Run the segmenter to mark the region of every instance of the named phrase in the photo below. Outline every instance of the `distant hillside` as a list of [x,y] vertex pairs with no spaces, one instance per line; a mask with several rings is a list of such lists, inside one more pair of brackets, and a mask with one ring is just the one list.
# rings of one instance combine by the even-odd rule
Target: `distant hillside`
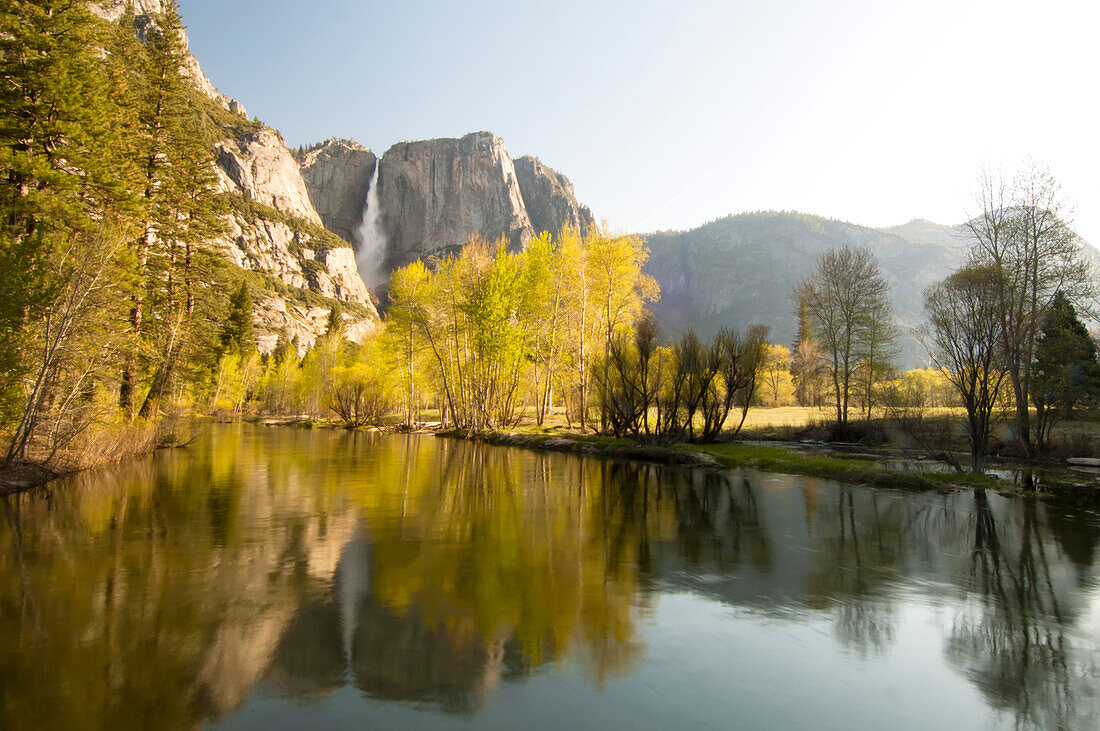
[[931,283],[945,276],[962,262],[966,244],[956,228],[919,220],[891,229],[875,229],[805,214],[781,212],[760,212],[730,216],[684,232],[651,234],[648,238],[651,252],[647,270],[661,284],[662,298],[654,309],[664,337],[674,336],[691,326],[706,337],[725,325],[741,328],[756,321],[770,326],[772,342],[789,343],[794,339],[795,321],[790,294],[797,282],[810,274],[819,255],[828,250],[847,244],[866,247],[875,254],[889,283],[897,322],[904,334],[902,365],[914,367],[927,359],[912,330],[923,321],[922,291]]
[[969,247],[969,236],[964,227],[939,224],[923,219],[914,219],[906,224],[880,229],[885,232],[895,234],[916,241],[941,244],[954,248],[964,250]]

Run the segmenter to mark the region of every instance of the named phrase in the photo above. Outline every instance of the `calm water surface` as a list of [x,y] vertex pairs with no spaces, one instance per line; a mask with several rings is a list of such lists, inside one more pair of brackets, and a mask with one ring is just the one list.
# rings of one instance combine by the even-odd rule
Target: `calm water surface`
[[5,499],[0,543],[0,728],[166,728],[559,727],[979,728],[1017,726],[1100,728],[1100,588],[1095,564],[1100,522],[1095,511],[977,493],[913,494],[762,473],[687,470],[514,450],[422,436],[382,436],[237,425],[212,427],[194,446],[62,482],[51,495]]

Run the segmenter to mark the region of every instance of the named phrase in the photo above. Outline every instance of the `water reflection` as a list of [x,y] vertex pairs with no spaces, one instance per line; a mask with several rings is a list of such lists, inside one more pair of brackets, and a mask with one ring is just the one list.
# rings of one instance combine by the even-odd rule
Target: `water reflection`
[[[976,492],[920,495],[840,485],[807,478],[698,471],[508,450],[449,440],[228,426],[191,448],[79,478],[46,496],[7,497],[0,546],[0,722],[10,728],[93,726],[181,727],[218,719],[262,696],[322,707],[347,687],[371,704],[398,704],[473,719],[499,701],[501,684],[572,677],[597,690],[635,674],[658,673],[660,659],[647,657],[647,639],[677,632],[675,620],[655,619],[661,596],[684,593],[737,610],[728,623],[759,617],[770,627],[821,625],[832,638],[813,652],[836,655],[834,662],[876,663],[897,655],[911,607],[930,607],[945,617],[939,636],[942,665],[926,658],[917,673],[953,673],[979,691],[993,720],[1057,727],[1086,724],[1098,715],[1094,569],[1100,523],[1091,512]],[[680,661],[706,654],[708,647],[688,645]],[[678,692],[672,671],[663,692]]]
[[[1097,661],[1095,653],[1078,654],[1067,639],[1066,629],[1080,613],[1075,575],[1058,551],[1044,539],[1046,521],[1041,517],[1042,507],[1034,498],[1022,498],[1012,516],[998,516],[984,491],[975,490],[973,542],[966,579],[974,598],[959,610],[948,641],[947,654],[972,682],[978,685],[993,705],[1013,711],[1018,718],[1047,728],[1066,727],[1080,709],[1089,711],[1095,716]],[[1005,530],[998,522],[1013,519],[1015,530]]]

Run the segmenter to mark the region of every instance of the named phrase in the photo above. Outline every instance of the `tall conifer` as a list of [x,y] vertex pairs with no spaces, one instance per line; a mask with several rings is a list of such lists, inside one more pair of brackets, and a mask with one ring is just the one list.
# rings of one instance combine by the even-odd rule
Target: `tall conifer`
[[146,33],[143,65],[145,86],[141,95],[139,161],[143,174],[143,225],[134,250],[143,284],[133,297],[129,317],[134,340],[124,366],[120,391],[120,405],[129,412],[134,408],[141,371],[149,373],[148,390],[139,412],[144,419],[155,415],[159,403],[197,332],[209,335],[210,309],[219,296],[211,283],[217,257],[210,241],[223,230],[224,207],[217,193],[212,154],[202,138],[193,102],[196,92],[186,75],[183,27],[175,2],[170,2]]

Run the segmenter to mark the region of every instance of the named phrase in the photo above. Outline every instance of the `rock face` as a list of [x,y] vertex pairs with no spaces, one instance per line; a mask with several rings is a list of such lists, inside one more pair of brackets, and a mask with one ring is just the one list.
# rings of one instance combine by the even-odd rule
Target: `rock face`
[[[229,221],[229,234],[224,241],[226,253],[240,268],[260,274],[265,282],[279,282],[276,290],[256,298],[257,344],[263,353],[274,347],[280,334],[297,338],[301,352],[311,346],[326,329],[329,312],[336,302],[350,306],[345,313],[345,332],[351,340],[360,341],[377,329],[380,321],[371,296],[358,273],[352,244],[322,229],[322,219],[313,206],[297,162],[276,132],[263,126],[257,130],[216,143],[218,173],[226,192],[260,204],[232,214]],[[331,303],[324,307],[317,296]]]
[[536,232],[548,231],[555,234],[565,225],[577,227],[583,236],[594,223],[592,214],[588,207],[578,203],[571,183],[564,175],[546,166],[537,157],[525,156],[513,160],[520,189],[528,215]]
[[[89,9],[101,17],[115,23],[128,11],[134,12],[134,32],[143,42],[150,28],[155,26],[157,16],[165,12],[167,3],[163,0],[102,0],[98,3],[89,3]],[[247,111],[239,102],[219,92],[206,76],[195,58],[188,52],[184,61],[184,69],[190,77],[196,88],[231,112],[247,116]],[[185,32],[183,38],[185,49],[189,46]]]
[[535,234],[519,188],[515,169],[501,139],[488,132],[478,132],[456,139],[441,139],[395,144],[382,156],[378,181],[382,215],[381,222],[388,239],[388,263],[391,267],[402,266],[428,253],[460,246],[476,231],[489,240],[504,235],[515,249],[520,247]]
[[[234,201],[227,235],[221,240],[229,259],[244,270],[256,273],[263,291],[255,294],[258,343],[268,349],[285,329],[305,347],[324,332],[330,308],[337,302],[345,304],[345,331],[354,339],[367,336],[380,322],[371,296],[357,272],[355,250],[371,181],[376,180],[379,216],[372,243],[385,247],[384,259],[389,268],[401,266],[428,254],[455,250],[476,233],[491,241],[504,235],[513,249],[521,248],[537,231],[557,232],[566,223],[585,231],[594,221],[589,210],[577,202],[570,181],[535,158],[521,158],[513,164],[501,139],[485,131],[458,138],[399,143],[390,148],[380,160],[364,146],[349,140],[331,140],[294,157],[277,131],[248,120],[243,106],[218,91],[189,53],[184,66],[196,89],[235,114],[245,117],[242,124],[226,124],[224,138],[215,144],[217,170],[223,191]],[[107,0],[94,7],[100,16],[115,23],[132,10],[135,35],[143,39],[166,8],[166,0]]]
[[288,287],[311,290],[324,297],[346,303],[370,304],[371,298],[356,269],[354,253],[350,247],[325,248],[329,242],[318,241],[307,233],[294,230],[284,222],[258,218],[252,221],[242,216],[236,215],[229,218],[229,234],[226,240],[228,256],[242,269],[261,272],[278,280]]
[[353,141],[337,139],[328,141],[302,155],[300,159],[301,175],[304,181],[311,201],[323,224],[326,228],[347,241],[355,243],[356,230],[361,222],[369,185],[377,163],[377,158],[370,150]]
[[[233,203],[228,220],[228,232],[220,241],[228,258],[240,268],[258,275],[250,281],[262,291],[254,292],[257,342],[262,352],[273,348],[280,334],[298,338],[301,350],[309,346],[326,330],[329,312],[339,302],[344,309],[345,331],[353,340],[361,340],[378,328],[379,318],[373,300],[358,274],[351,244],[323,229],[323,221],[313,204],[298,164],[277,132],[256,122],[224,128],[225,139],[215,144],[216,169],[222,189]],[[166,8],[165,0],[111,0],[91,7],[102,17],[114,23],[133,10],[135,33],[142,41]],[[183,67],[197,90],[236,115],[247,117],[243,106],[216,90],[191,54],[187,55]]]
[[299,162],[311,201],[326,228],[359,247],[358,230],[363,220],[367,195],[376,168],[381,232],[385,239],[385,263],[392,269],[429,254],[453,251],[476,233],[491,242],[504,235],[513,248],[521,248],[536,232],[557,232],[568,223],[584,233],[595,223],[591,211],[577,201],[571,181],[532,156],[511,160],[501,139],[485,131],[461,137],[394,144],[379,161],[370,150],[350,140],[330,140],[299,155]]
[[241,138],[225,140],[216,144],[218,166],[225,174],[224,178],[230,191],[239,191],[247,198],[319,226],[322,221],[311,201],[297,163],[275,131],[265,127]]

